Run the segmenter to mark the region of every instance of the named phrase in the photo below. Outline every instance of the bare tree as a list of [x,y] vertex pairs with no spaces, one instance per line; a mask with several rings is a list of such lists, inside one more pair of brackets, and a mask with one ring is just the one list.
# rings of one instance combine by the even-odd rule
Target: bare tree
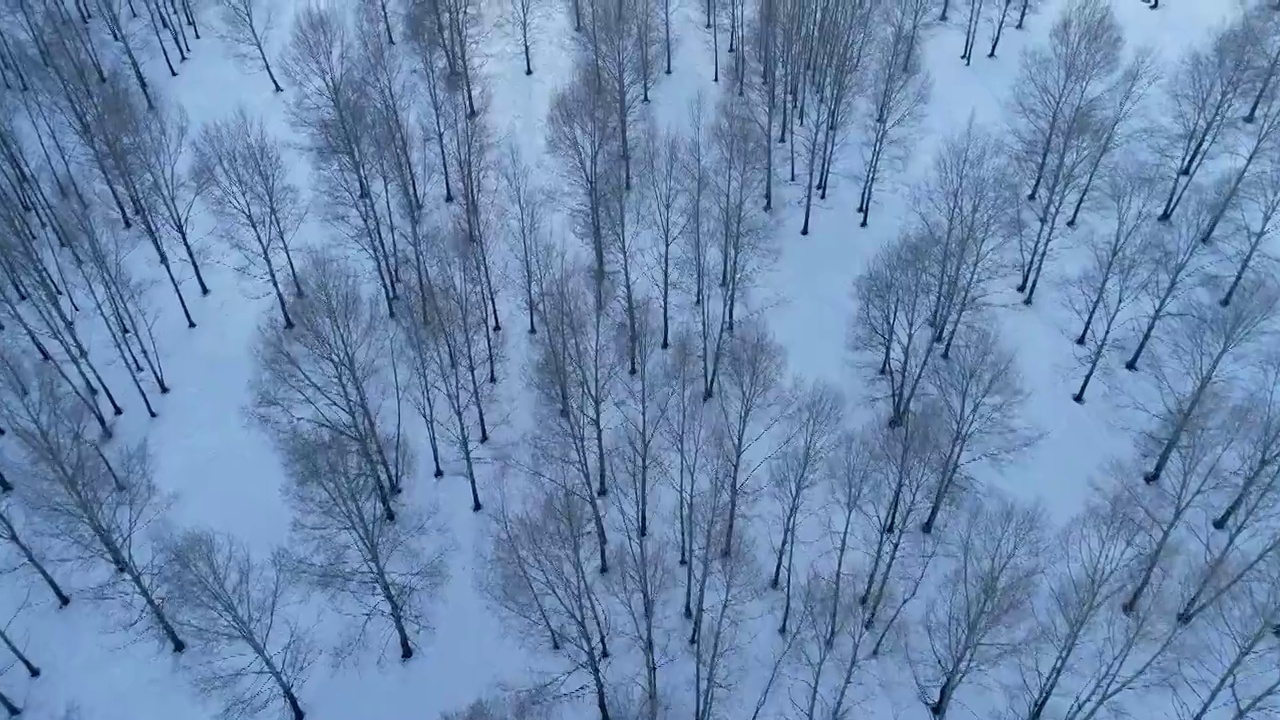
[[16,610],[13,615],[3,628],[0,628],[0,644],[3,644],[16,661],[21,664],[29,677],[34,679],[42,675],[42,669],[33,662],[24,650],[10,633],[10,627],[27,603],[24,598],[23,605]]
[[661,306],[662,324],[661,349],[668,349],[670,345],[671,301],[678,248],[688,229],[688,195],[683,171],[681,152],[683,143],[681,136],[670,130],[659,133],[650,123],[642,149],[643,172],[646,212],[650,219],[646,225],[657,238],[656,257],[649,265],[656,269],[656,282]]
[[11,507],[0,507],[0,539],[12,545],[20,557],[22,562],[31,567],[55,596],[60,607],[66,607],[70,602],[70,597],[63,589],[32,550],[26,539],[20,534],[11,517]]
[[703,521],[701,502],[707,495],[704,483],[708,480],[707,469],[712,408],[702,401],[702,381],[693,339],[688,332],[678,334],[672,348],[671,384],[676,395],[670,421],[665,429],[666,441],[673,454],[673,483],[676,487],[679,548],[679,566],[683,568],[684,591],[683,614],[686,619],[693,619],[693,598],[698,564],[691,562],[696,535],[694,520]]
[[400,277],[395,242],[397,235],[389,225],[388,185],[381,182],[380,171],[389,170],[379,159],[377,148],[378,97],[364,77],[367,69],[356,55],[361,50],[347,20],[335,6],[308,6],[297,14],[283,71],[296,89],[289,114],[305,139],[313,160],[316,192],[325,198],[325,216],[333,229],[367,257],[372,265],[390,316],[394,317]]
[[[45,250],[58,240],[38,231],[39,222],[33,213],[24,212],[18,202],[0,204],[7,211],[0,214],[0,221],[10,233],[4,259],[8,285],[0,294],[6,321],[16,325],[63,382],[65,389],[83,405],[106,438],[114,434],[101,404],[103,396],[115,416],[124,413],[90,356],[81,329],[71,320],[75,307],[68,308],[63,298],[69,300],[55,276],[61,274],[57,266],[50,267],[51,256]],[[56,227],[46,222],[46,229]]]
[[1193,559],[1188,558],[1183,593],[1183,602],[1177,614],[1178,622],[1185,625],[1238,589],[1242,583],[1256,582],[1260,571],[1264,571],[1280,547],[1280,536],[1276,535],[1276,499],[1280,489],[1280,408],[1277,404],[1278,369],[1273,358],[1267,358],[1255,386],[1257,391],[1241,398],[1238,413],[1229,419],[1240,428],[1241,441],[1232,457],[1228,459],[1228,473],[1235,486],[1221,499],[1216,499],[1222,509],[1208,523],[1214,532],[1196,530]]
[[1018,507],[1006,498],[967,507],[956,540],[956,565],[937,596],[931,598],[925,618],[923,633],[928,652],[917,651],[913,671],[921,698],[934,718],[945,718],[958,689],[970,677],[993,672],[1013,655],[1026,635],[1030,615],[1025,600],[1041,570],[1039,563],[1044,541],[1039,528],[1044,524],[1040,513]]
[[1241,189],[1258,171],[1267,160],[1274,159],[1280,147],[1280,98],[1269,98],[1256,114],[1255,122],[1248,125],[1247,129],[1241,133],[1234,146],[1227,149],[1224,154],[1231,164],[1225,172],[1221,187],[1214,195],[1215,210],[1204,230],[1201,241],[1209,242],[1222,221],[1234,207]]
[[1148,178],[1133,165],[1104,179],[1102,195],[1106,206],[1109,225],[1088,235],[1084,241],[1089,252],[1088,263],[1072,283],[1068,304],[1083,327],[1073,340],[1082,349],[1082,361],[1088,367],[1073,400],[1078,403],[1084,403],[1085,394],[1107,350],[1115,344],[1116,333],[1132,320],[1130,309],[1145,291],[1150,277],[1147,261],[1151,256],[1154,240],[1150,224],[1156,212],[1153,187]]
[[[495,182],[495,163],[492,131],[488,123],[489,94],[477,90],[470,112],[464,112],[461,94],[454,93],[451,107],[452,153],[461,192],[461,201],[455,211],[455,223],[460,225],[471,248],[471,260],[476,264],[480,277],[478,278],[492,314],[492,329],[495,334],[502,330],[496,297],[497,287],[494,282],[494,268],[492,231]],[[491,361],[489,382],[496,382]],[[492,342],[487,339],[487,349],[492,349]]]
[[867,145],[864,150],[864,176],[857,210],[862,216],[860,225],[866,228],[874,191],[886,173],[887,167],[900,161],[904,137],[922,117],[931,91],[931,80],[924,66],[921,53],[915,51],[914,44],[920,29],[926,4],[923,0],[894,0],[887,8],[886,28],[880,41],[871,48],[874,60],[869,83],[871,95],[867,120],[869,128]]
[[1197,413],[1206,399],[1211,398],[1222,385],[1233,386],[1234,372],[1248,366],[1250,349],[1273,338],[1271,323],[1274,319],[1280,296],[1275,285],[1266,283],[1253,287],[1248,295],[1225,310],[1215,303],[1194,303],[1188,312],[1175,318],[1178,326],[1174,335],[1168,342],[1171,361],[1161,368],[1158,374],[1161,392],[1161,419],[1167,434],[1152,468],[1143,478],[1148,484],[1157,482],[1186,429],[1197,422]]
[[746,533],[740,529],[732,538],[732,546],[727,554],[715,536],[727,520],[725,513],[728,492],[724,480],[712,476],[707,485],[708,493],[699,504],[701,515],[694,523],[697,529],[693,562],[698,564],[700,578],[690,640],[694,662],[694,720],[710,720],[716,716],[722,694],[733,680],[733,669],[729,661],[744,640],[741,635],[747,607],[756,595],[751,589],[758,586],[748,554],[749,544]]
[[237,58],[245,66],[260,63],[272,83],[275,93],[283,92],[271,66],[267,52],[275,22],[275,5],[261,0],[219,0],[223,38],[232,44]]
[[[620,420],[612,446],[615,452],[615,465],[624,471],[634,495],[636,531],[645,538],[649,535],[650,507],[655,504],[652,497],[656,489],[656,480],[668,472],[667,447],[663,441],[673,404],[678,396],[678,384],[669,382],[676,372],[673,359],[659,352],[657,310],[652,300],[645,299],[638,308],[635,353],[637,357],[637,372],[630,381],[620,383],[617,402],[617,413]],[[630,339],[620,344],[619,355],[630,355],[632,348]],[[625,332],[629,338],[631,332],[628,328]]]
[[647,264],[652,255],[645,251],[645,234],[641,232],[645,198],[642,192],[632,192],[625,187],[623,179],[616,170],[606,173],[604,187],[605,198],[603,220],[607,248],[614,267],[618,269],[618,280],[626,331],[626,362],[628,375],[634,376],[637,371],[637,308],[640,301],[638,284],[641,277],[650,274]]
[[616,138],[612,117],[607,110],[605,97],[591,74],[581,70],[554,99],[547,120],[549,150],[560,160],[565,179],[577,192],[578,196],[571,209],[580,237],[588,240],[595,264],[596,283],[603,284],[606,273],[605,244],[602,222],[603,202],[603,174]]
[[1101,105],[1096,122],[1088,168],[1071,214],[1066,223],[1067,227],[1074,227],[1097,180],[1111,173],[1125,172],[1125,165],[1133,162],[1132,152],[1140,147],[1144,152],[1151,141],[1150,132],[1133,121],[1147,108],[1146,103],[1151,89],[1159,79],[1155,63],[1155,55],[1149,48],[1143,47],[1136,50],[1120,70],[1099,100]]
[[1179,718],[1197,720],[1218,716],[1239,720],[1266,717],[1280,708],[1280,674],[1275,667],[1276,615],[1280,607],[1280,587],[1277,561],[1274,557],[1269,560],[1258,578],[1237,588],[1209,615],[1207,625],[1198,635],[1197,662],[1188,663],[1184,675],[1184,684],[1177,688],[1174,704]]
[[153,101],[148,83],[143,73],[138,56],[139,47],[136,35],[137,31],[131,20],[137,14],[126,0],[93,0],[98,12],[113,41],[119,44],[149,109],[153,108]]
[[[409,317],[402,325],[418,391],[414,400],[433,438],[435,423],[433,397],[442,397],[450,421],[440,423],[440,429],[462,457],[471,493],[473,513],[484,508],[478,490],[476,447],[489,439],[484,410],[489,385],[480,380],[481,366],[480,344],[488,332],[481,281],[465,238],[447,232],[437,252],[429,256],[425,237],[414,243],[414,278]],[[474,433],[470,427],[473,412],[479,427]],[[444,476],[437,457],[436,477]],[[433,453],[437,453],[433,439]]]
[[851,614],[845,587],[846,568],[853,564],[862,499],[871,487],[871,473],[873,469],[873,452],[865,435],[853,430],[845,429],[835,439],[823,475],[827,485],[825,497],[829,497],[834,506],[829,514],[835,555],[830,575],[830,617],[825,620],[826,634],[822,640],[824,645],[833,646],[841,625],[841,614]]
[[[1099,612],[1096,627],[1079,646],[1076,662],[1071,666],[1078,674],[1059,683],[1059,702],[1049,705],[1046,714],[1056,706],[1059,710],[1053,716],[1071,720],[1085,720],[1113,712],[1124,712],[1125,707],[1119,702],[1127,696],[1135,696],[1136,702],[1148,702],[1141,691],[1153,686],[1169,686],[1176,682],[1181,665],[1192,648],[1184,644],[1186,636],[1169,615],[1161,579],[1158,575],[1150,590],[1151,601],[1125,614],[1123,605],[1106,603]],[[1123,497],[1119,500],[1128,509],[1133,509],[1130,500]],[[1145,551],[1145,541],[1138,546]]]
[[[186,62],[190,47],[185,38],[185,30],[180,20],[176,19],[176,8],[160,0],[144,0],[143,4],[146,11],[156,38],[156,42],[169,68],[171,75],[176,77],[178,73],[173,65],[161,30],[165,29],[178,54],[180,62]],[[130,10],[133,17],[137,17],[136,7],[131,5]]]
[[1021,272],[1017,291],[1025,293],[1023,304],[1031,304],[1050,250],[1057,236],[1069,198],[1082,191],[1092,159],[1098,156],[1102,140],[1100,110],[1119,66],[1125,39],[1110,4],[1096,0],[1075,0],[1064,9],[1052,28],[1050,43],[1025,56],[1020,72],[1019,87],[1026,88],[1015,95],[1015,158],[1024,180],[1031,186],[1026,199],[1034,203],[1032,219],[1022,223],[1019,242]]
[[334,599],[341,611],[352,615],[354,640],[360,643],[374,625],[390,625],[390,633],[379,630],[382,651],[391,642],[397,643],[401,660],[409,660],[415,652],[411,637],[425,627],[424,604],[444,583],[446,542],[432,522],[433,510],[421,514],[405,507],[394,523],[386,516],[379,498],[378,481],[365,465],[358,447],[349,439],[331,431],[295,426],[281,442],[286,468],[291,481],[286,493],[295,511],[293,527],[295,552],[290,559],[290,566],[300,577]]
[[1247,23],[1256,34],[1254,39],[1258,44],[1256,56],[1252,58],[1254,64],[1252,69],[1251,90],[1257,88],[1249,111],[1241,120],[1247,124],[1254,122],[1256,111],[1266,96],[1273,91],[1273,84],[1280,69],[1280,26],[1276,22],[1275,5],[1266,3],[1258,3],[1245,8]]
[[129,626],[151,621],[177,653],[187,648],[164,609],[156,575],[160,564],[147,535],[165,509],[166,500],[153,483],[150,450],[143,444],[106,449],[89,439],[84,411],[45,367],[34,368],[7,356],[0,372],[0,414],[3,426],[18,444],[28,469],[27,480],[21,487],[24,502],[43,533],[69,552],[73,559],[95,569],[107,564],[114,572],[104,578],[92,576],[103,596],[138,606]]
[[190,265],[203,296],[209,294],[193,244],[192,214],[196,205],[204,196],[206,187],[185,171],[191,160],[192,142],[188,118],[184,109],[179,104],[166,102],[158,105],[143,121],[138,144],[133,150],[139,166],[141,203],[149,207],[145,214],[156,218],[154,222],[178,240]]
[[653,7],[644,0],[589,0],[590,27],[580,37],[592,61],[591,71],[596,90],[606,105],[617,144],[614,148],[621,166],[623,184],[629,191],[632,183],[631,150],[632,125],[638,120],[643,101],[647,99],[648,83],[646,61],[652,50],[655,39],[651,31],[652,18],[644,16],[646,8],[651,12]]
[[192,667],[200,691],[224,698],[223,717],[238,718],[260,713],[282,699],[294,720],[306,717],[296,694],[315,655],[304,629],[290,615],[299,599],[293,577],[286,570],[283,554],[276,554],[266,563],[255,561],[248,549],[234,538],[203,530],[190,530],[172,539],[166,548],[162,578],[175,609],[174,624],[204,647],[203,662]]
[[[807,94],[799,103],[813,120],[802,126],[804,151],[807,157],[805,188],[805,219],[801,229],[801,235],[808,235],[810,214],[815,190],[825,199],[829,177],[829,168],[855,114],[855,103],[862,88],[860,75],[867,52],[876,40],[873,22],[875,3],[861,2],[831,2],[815,4],[811,20],[814,36],[806,40],[812,45],[814,71],[799,84],[799,90]],[[766,138],[773,133],[768,127]]]
[[130,259],[137,246],[135,239],[118,230],[109,222],[96,217],[93,208],[67,202],[58,208],[55,215],[59,238],[68,246],[84,280],[81,288],[92,303],[122,364],[133,370],[129,377],[151,418],[158,416],[139,378],[144,370],[140,355],[163,395],[171,390],[166,382],[154,332],[155,309],[140,273],[133,269]]
[[932,363],[926,376],[930,394],[940,415],[944,452],[931,507],[920,529],[927,534],[932,532],[942,510],[953,498],[955,485],[971,483],[970,468],[975,465],[1000,465],[1012,459],[1039,439],[1022,415],[1030,394],[1024,389],[1014,354],[1003,345],[993,329],[984,324],[977,325],[962,338],[949,361]]
[[1146,307],[1146,317],[1138,342],[1124,366],[1129,371],[1137,370],[1139,361],[1154,337],[1158,325],[1175,313],[1183,303],[1189,292],[1199,284],[1214,259],[1205,252],[1207,246],[1199,241],[1211,211],[1210,203],[1196,197],[1191,208],[1169,231],[1158,233],[1149,248],[1150,253],[1143,253],[1143,272],[1149,276],[1141,295]]
[[679,402],[675,384],[669,383],[670,356],[659,352],[656,308],[649,301],[642,305],[639,318],[638,372],[624,388],[619,410],[623,417],[613,459],[620,499],[618,513],[623,531],[623,550],[618,555],[615,591],[626,613],[626,633],[638,647],[644,662],[644,697],[642,708],[646,720],[656,720],[660,709],[659,668],[666,660],[659,643],[661,605],[675,578],[664,561],[670,554],[668,546],[673,534],[650,532],[650,508],[658,506],[662,498],[657,480],[669,471],[668,456],[663,440],[673,403]]
[[929,319],[933,342],[945,342],[940,357],[946,359],[958,332],[984,304],[995,279],[1004,269],[1006,245],[1016,209],[1009,199],[1014,195],[1003,151],[996,136],[977,127],[972,116],[962,132],[948,136],[934,163],[933,172],[914,189],[915,204],[921,228],[933,246],[928,261],[933,301]]
[[[934,538],[915,532],[915,521],[925,509],[942,452],[940,432],[926,406],[895,429],[875,422],[863,428],[867,450],[868,482],[858,511],[857,546],[862,549],[856,619],[847,632],[855,643],[845,665],[838,706],[845,702],[849,679],[864,660],[879,654],[888,636],[918,592],[938,547]],[[875,636],[869,633],[873,628],[879,630]]]
[[[989,7],[986,0],[969,0],[966,17],[965,34],[961,58],[965,63],[966,67],[971,64],[973,49],[977,39],[977,32],[984,18],[984,11]],[[945,13],[950,0],[945,0],[943,8],[943,15],[940,19],[945,22]],[[993,4],[1002,0],[992,0]]]
[[526,718],[530,720],[554,720],[560,699],[552,695],[545,686],[539,686],[529,689],[521,689],[513,691],[502,691],[474,701],[463,710],[443,714],[440,720],[512,720],[516,718]]
[[1221,233],[1223,251],[1234,264],[1235,270],[1219,303],[1228,306],[1244,280],[1250,273],[1263,272],[1275,261],[1267,240],[1274,233],[1276,220],[1280,218],[1280,163],[1271,155],[1263,158],[1261,168],[1243,183],[1227,218],[1225,232]]
[[1014,657],[1019,678],[1019,694],[1026,709],[1019,708],[1020,717],[1037,720],[1054,713],[1062,700],[1078,687],[1093,668],[1081,660],[1105,645],[1108,617],[1118,613],[1118,602],[1127,580],[1140,559],[1142,528],[1115,504],[1096,500],[1051,538],[1046,548],[1045,566],[1052,573],[1028,601],[1034,616],[1034,631],[1028,646]]
[[[133,226],[127,219],[130,212],[153,249],[183,312],[189,328],[196,327],[173,266],[168,229],[176,226],[186,231],[192,202],[199,189],[184,182],[185,177],[181,171],[187,146],[186,128],[181,113],[165,105],[142,106],[133,92],[115,80],[99,83],[81,77],[64,85],[66,115],[75,134],[91,157],[128,228]],[[195,258],[189,241],[183,247],[190,259]]]
[[[996,52],[1003,37],[1005,29],[1008,27],[1010,16],[1016,0],[993,0],[991,13],[995,16],[991,19],[992,30],[990,40],[990,47],[986,55],[988,59],[996,58]],[[1023,0],[1024,8],[1030,0]]]
[[1121,607],[1127,616],[1139,611],[1142,602],[1172,571],[1185,528],[1226,487],[1225,462],[1234,449],[1235,440],[1226,429],[1229,425],[1231,408],[1217,397],[1212,404],[1207,403],[1197,423],[1184,429],[1177,447],[1169,456],[1160,482],[1144,486],[1126,483],[1125,488],[1129,495],[1124,501],[1131,504],[1144,532],[1141,565]]
[[928,326],[931,316],[929,299],[933,296],[929,263],[932,243],[922,232],[906,234],[878,252],[855,283],[855,294],[858,300],[857,317],[850,333],[849,343],[856,356],[888,381],[890,406],[889,424],[892,428],[902,425],[909,414],[937,345],[932,339],[932,331]]
[[308,287],[308,296],[294,304],[295,330],[284,336],[271,324],[261,328],[257,351],[259,366],[254,382],[254,416],[281,439],[287,439],[299,424],[339,435],[348,441],[375,485],[378,499],[389,522],[396,517],[391,498],[400,492],[409,452],[402,437],[399,402],[403,388],[396,367],[392,330],[364,289],[354,269],[336,255],[317,253],[307,257],[301,273]]
[[531,59],[531,34],[536,34],[540,26],[539,20],[542,14],[542,0],[508,0],[510,19],[519,32],[524,59],[526,76],[534,74]]
[[788,390],[784,385],[785,359],[781,347],[763,326],[754,321],[739,328],[729,342],[724,365],[724,379],[718,399],[717,456],[727,483],[727,500],[724,533],[724,553],[726,557],[735,550],[735,526],[746,513],[745,503],[755,494],[754,483],[757,473],[783,443],[771,444],[771,432],[783,419],[789,399]]
[[508,509],[504,500],[500,509],[503,529],[489,546],[490,566],[500,571],[486,587],[488,596],[523,630],[541,633],[549,627],[569,658],[569,674],[581,672],[587,675],[601,720],[611,719],[603,664],[609,656],[608,637],[611,630],[609,607],[598,579],[588,568],[591,551],[583,540],[590,533],[591,515],[583,498],[576,493],[552,487],[530,499],[526,507],[515,511]]
[[524,155],[517,144],[510,143],[500,167],[500,175],[505,188],[505,203],[507,210],[507,223],[510,230],[508,234],[518,242],[517,248],[526,308],[529,334],[536,334],[535,266],[545,252],[546,240],[544,236],[547,213],[546,203],[551,199],[547,188],[534,177],[535,167]]
[[796,406],[785,420],[783,433],[789,440],[772,459],[768,467],[768,481],[782,521],[770,586],[777,590],[782,584],[785,569],[785,601],[779,628],[781,634],[786,633],[791,612],[793,579],[798,526],[811,510],[813,488],[819,484],[824,466],[841,429],[843,397],[835,387],[816,382],[794,393]]
[[690,169],[695,173],[695,187],[689,203],[697,208],[697,216],[689,219],[693,232],[690,239],[695,249],[689,261],[695,263],[695,304],[698,308],[704,376],[704,398],[708,400],[715,394],[723,357],[735,331],[736,314],[747,299],[754,279],[771,255],[767,222],[756,202],[762,190],[757,144],[760,140],[757,128],[745,102],[735,99],[721,105],[712,131],[710,152],[703,155],[701,136],[695,139],[698,166]]
[[22,714],[23,708],[15,703],[7,694],[0,692],[0,707],[3,707],[7,713],[9,718],[13,718]]
[[612,406],[617,389],[618,373],[612,335],[612,320],[596,302],[600,289],[587,269],[571,265],[563,256],[548,273],[539,304],[545,314],[531,379],[539,400],[539,409],[544,419],[530,437],[530,449],[539,466],[548,468],[542,478],[566,492],[575,493],[586,502],[595,526],[601,573],[608,572],[607,535],[600,498],[608,494],[606,441],[613,421]]
[[1254,52],[1254,37],[1249,28],[1237,20],[1218,31],[1207,49],[1193,49],[1184,56],[1167,92],[1172,111],[1163,152],[1174,172],[1169,191],[1158,219],[1165,221],[1171,218],[1202,168],[1220,155],[1225,142],[1229,143],[1234,135],[1228,123],[1238,115],[1245,100]]
[[[193,170],[198,182],[209,187],[208,202],[218,221],[218,230],[224,239],[241,257],[240,270],[253,277],[265,277],[275,295],[286,330],[294,326],[283,285],[291,283],[293,297],[302,297],[303,293],[290,245],[302,219],[301,199],[297,190],[289,181],[283,153],[277,141],[268,135],[260,119],[252,119],[242,107],[230,119],[212,122],[204,127],[197,142]],[[287,267],[288,277],[282,278]]]

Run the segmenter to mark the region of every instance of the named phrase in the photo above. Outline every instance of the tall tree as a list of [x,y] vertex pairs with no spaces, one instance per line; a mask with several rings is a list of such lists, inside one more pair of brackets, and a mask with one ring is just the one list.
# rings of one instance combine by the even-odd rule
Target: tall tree
[[943,509],[955,501],[956,486],[972,483],[971,468],[976,465],[1002,466],[1032,445],[1038,438],[1023,414],[1029,397],[1016,366],[1016,357],[1003,344],[994,329],[978,324],[970,330],[956,346],[954,354],[945,362],[933,362],[926,375],[929,393],[939,414],[943,443],[943,459],[930,508],[920,530],[926,534],[932,532]]
[[1182,57],[1177,73],[1171,78],[1167,92],[1173,111],[1165,130],[1167,135],[1163,150],[1173,176],[1159,219],[1168,221],[1182,202],[1203,167],[1218,157],[1235,135],[1229,122],[1240,114],[1247,91],[1254,54],[1255,36],[1242,20],[1235,20],[1217,31],[1209,47],[1190,51]]
[[296,584],[284,565],[284,554],[276,554],[266,563],[256,562],[243,544],[230,537],[203,530],[189,530],[171,540],[166,548],[162,579],[174,608],[174,622],[188,636],[196,639],[205,651],[201,663],[192,667],[200,691],[222,698],[226,717],[241,717],[256,714],[283,700],[293,720],[302,720],[306,716],[296,695],[316,654],[304,629],[291,615],[299,599]]
[[1017,650],[1030,618],[1025,600],[1041,570],[1039,557],[1045,541],[1039,532],[1044,520],[1036,513],[1014,505],[1009,499],[973,506],[964,516],[956,538],[957,565],[931,601],[926,612],[923,634],[927,650],[921,649],[913,668],[921,698],[934,718],[946,718],[958,688],[974,675],[992,673]]
[[379,173],[387,168],[379,161],[375,95],[365,78],[356,37],[347,18],[334,6],[309,6],[297,13],[283,71],[295,88],[289,114],[304,138],[314,164],[316,191],[325,197],[325,216],[333,229],[371,262],[389,314],[394,317],[400,274],[394,244],[396,235],[389,225],[386,190]]
[[283,92],[283,88],[278,81],[270,63],[268,52],[275,23],[276,5],[262,0],[219,0],[223,37],[232,44],[237,58],[242,64],[251,66],[260,63],[272,83],[275,93]]
[[609,635],[612,630],[610,608],[597,576],[588,569],[592,553],[583,539],[590,533],[591,515],[581,495],[558,487],[551,487],[529,499],[526,507],[518,511],[508,509],[506,501],[501,505],[502,531],[495,535],[488,551],[495,573],[486,586],[487,594],[524,633],[542,633],[550,625],[573,669],[585,671],[600,720],[611,720],[604,665],[609,656]]
[[869,131],[863,159],[865,168],[857,211],[861,214],[860,226],[866,227],[875,190],[890,168],[900,161],[905,137],[919,121],[926,108],[931,88],[931,80],[923,62],[923,55],[915,49],[916,38],[920,32],[926,3],[922,0],[893,0],[886,8],[885,28],[879,41],[871,48],[874,64],[870,75],[867,123]]
[[304,294],[290,246],[303,218],[302,200],[296,187],[291,183],[279,141],[269,135],[260,119],[253,118],[241,107],[231,118],[211,122],[202,129],[196,143],[192,172],[197,183],[208,187],[208,203],[216,218],[218,233],[239,256],[238,269],[252,277],[267,280],[276,299],[286,330],[294,326],[286,295],[301,298]]
[[397,516],[391,498],[399,493],[408,471],[409,450],[403,438],[399,402],[403,392],[391,325],[376,311],[376,300],[368,296],[353,266],[335,255],[318,253],[308,256],[301,273],[308,288],[308,296],[294,303],[295,330],[283,335],[272,323],[261,327],[257,350],[259,366],[254,381],[253,415],[280,440],[287,440],[298,426],[322,430],[345,438],[371,480],[388,522]]
[[1030,305],[1071,197],[1082,191],[1091,161],[1099,153],[1099,109],[1119,66],[1125,38],[1110,4],[1097,0],[1075,0],[1064,8],[1053,26],[1049,43],[1024,56],[1014,98],[1015,157],[1021,179],[1029,185],[1027,200],[1034,203],[1030,219],[1020,223],[1019,242],[1021,272],[1017,291],[1025,293],[1023,303]]
[[445,581],[447,541],[433,521],[433,511],[404,508],[393,523],[383,510],[375,477],[365,467],[358,448],[347,438],[326,429],[293,426],[280,444],[290,481],[286,493],[295,513],[293,551],[289,566],[316,589],[330,596],[340,609],[353,617],[352,641],[345,645],[353,651],[372,630],[378,633],[382,651],[393,642],[402,661],[414,656],[413,636],[426,627],[425,604]]
[[0,373],[0,417],[7,432],[17,443],[28,470],[27,481],[21,487],[25,504],[43,532],[65,549],[73,559],[91,568],[110,567],[113,571],[97,585],[100,593],[135,611],[127,625],[149,624],[157,630],[178,654],[187,648],[164,606],[157,575],[160,560],[148,539],[148,531],[160,518],[168,501],[154,484],[151,454],[146,443],[106,448],[89,439],[84,414],[47,367],[34,367],[8,356]]

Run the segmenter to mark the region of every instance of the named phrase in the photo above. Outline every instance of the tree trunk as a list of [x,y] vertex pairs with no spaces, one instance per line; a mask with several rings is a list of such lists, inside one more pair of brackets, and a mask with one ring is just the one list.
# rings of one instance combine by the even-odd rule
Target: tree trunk
[[4,708],[10,718],[19,717],[22,713],[22,708],[16,705],[7,695],[0,691],[0,707]]
[[41,674],[40,668],[33,663],[12,640],[4,629],[0,629],[0,641],[7,647],[10,652],[23,666],[30,678],[38,678]]

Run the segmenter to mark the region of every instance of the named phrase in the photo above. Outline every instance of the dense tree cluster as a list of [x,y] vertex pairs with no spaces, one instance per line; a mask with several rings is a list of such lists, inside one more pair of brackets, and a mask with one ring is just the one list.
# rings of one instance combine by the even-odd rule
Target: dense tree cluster
[[[195,657],[182,669],[233,718],[277,710],[303,720],[306,681],[323,654],[355,663],[363,650],[408,661],[423,647],[454,544],[424,476],[463,483],[482,547],[474,565],[483,599],[549,668],[534,687],[492,695],[450,717],[469,720],[578,717],[623,718],[846,718],[884,697],[940,720],[964,703],[1018,720],[1094,720],[1156,711],[1181,720],[1249,720],[1280,713],[1280,368],[1274,220],[1280,212],[1280,11],[1253,2],[1168,66],[1130,41],[1107,0],[1065,0],[1048,19],[1048,38],[999,63],[1016,67],[1004,125],[950,122],[923,163],[918,148],[933,96],[925,43],[962,25],[964,65],[990,58],[1041,4],[1019,0],[697,0],[689,28],[673,0],[379,0],[306,4],[289,13],[269,0],[217,0],[210,12],[186,0],[8,0],[0,24],[0,224],[0,539],[33,587],[63,606],[84,595],[111,609],[121,625]],[[165,345],[197,324],[223,258],[271,303],[255,335],[248,418],[279,453],[292,522],[287,544],[266,553],[214,528],[172,528],[152,444],[116,427],[134,395],[150,421],[163,411]],[[1061,520],[999,488],[1002,475],[1040,481],[1024,461],[1041,437],[1017,350],[999,331],[1013,296],[1064,310],[1080,376],[1071,400],[1120,395],[1143,416],[1130,453],[1105,467],[1081,513]],[[897,230],[849,280],[848,381],[838,386],[797,373],[766,321],[765,275],[796,220],[807,237],[830,197]],[[246,106],[198,124],[147,75],[156,49],[173,77],[199,45],[206,16],[246,71],[263,73],[285,108],[289,139]],[[495,35],[509,44],[524,76],[540,71],[540,45],[558,13],[573,66],[539,123],[545,146],[525,147],[494,110]],[[713,84],[668,125],[653,112],[681,68],[673,49],[706,35]],[[326,648],[304,620],[320,595],[344,633]],[[7,624],[0,641],[31,678],[42,671]],[[880,218],[887,197],[906,198],[899,217]]]

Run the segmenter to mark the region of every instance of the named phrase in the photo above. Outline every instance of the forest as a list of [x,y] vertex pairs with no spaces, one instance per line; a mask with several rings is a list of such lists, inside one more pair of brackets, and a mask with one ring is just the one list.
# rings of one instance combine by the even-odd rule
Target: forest
[[8,716],[49,720],[383,720],[889,720],[1266,720],[1280,713],[1280,3],[1272,0],[451,0],[0,0],[0,706]]

